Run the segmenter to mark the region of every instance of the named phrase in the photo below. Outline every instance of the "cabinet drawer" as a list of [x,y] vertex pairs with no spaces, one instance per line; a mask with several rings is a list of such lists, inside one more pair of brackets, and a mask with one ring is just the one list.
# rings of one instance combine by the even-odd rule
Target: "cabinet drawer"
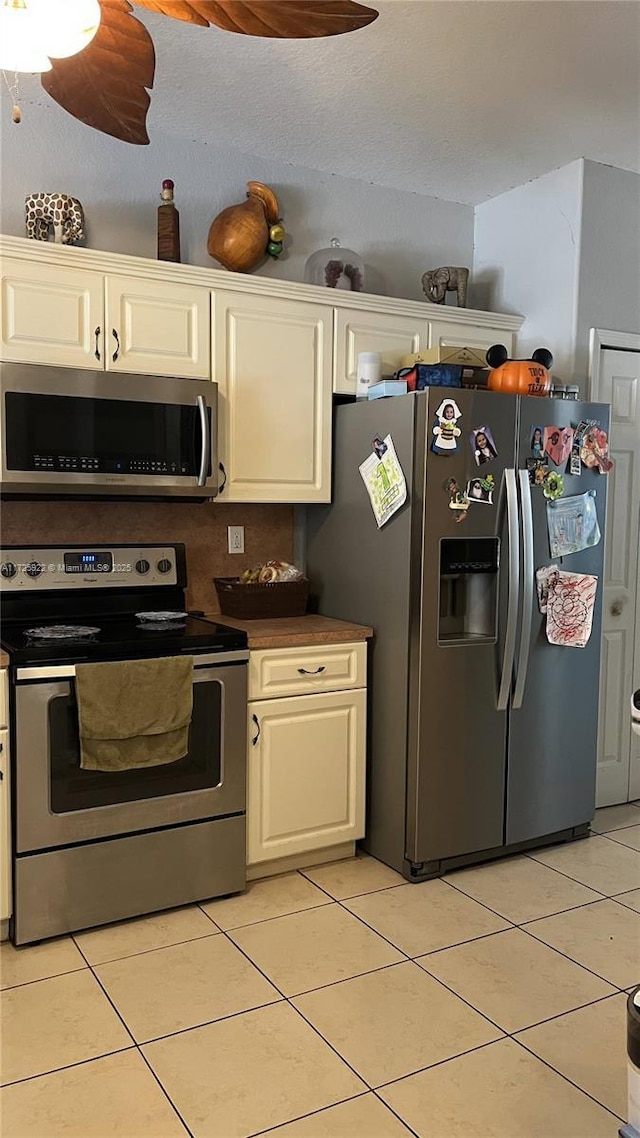
[[4,668],[0,673],[0,728],[6,727],[8,723],[8,671]]
[[366,687],[366,642],[357,643],[329,644],[300,648],[251,650],[249,664],[249,699],[267,698]]

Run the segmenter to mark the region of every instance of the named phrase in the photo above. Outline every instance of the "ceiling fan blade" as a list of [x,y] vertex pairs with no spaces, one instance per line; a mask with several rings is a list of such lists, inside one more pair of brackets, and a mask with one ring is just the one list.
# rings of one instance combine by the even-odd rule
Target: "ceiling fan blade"
[[150,101],[148,90],[154,85],[155,53],[152,40],[144,25],[132,15],[132,7],[128,0],[101,0],[102,19],[97,34],[88,47],[74,57],[52,60],[52,70],[41,75],[42,86],[55,101],[74,117],[97,130],[126,142],[141,145],[150,143],[146,128],[146,116]]
[[348,0],[134,0],[138,5],[174,18],[203,26],[210,24],[234,33],[273,38],[310,38],[337,35],[357,30],[373,22],[378,16],[378,11]]

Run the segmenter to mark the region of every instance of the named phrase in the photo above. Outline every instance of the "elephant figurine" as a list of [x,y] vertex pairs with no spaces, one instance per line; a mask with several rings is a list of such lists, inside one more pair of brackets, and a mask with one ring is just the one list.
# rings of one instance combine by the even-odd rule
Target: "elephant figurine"
[[422,284],[423,290],[430,302],[438,304],[445,304],[445,295],[447,291],[455,291],[457,295],[457,303],[459,307],[466,307],[466,299],[469,274],[469,269],[462,267],[454,267],[448,266],[426,271],[422,277]]
[[30,194],[25,201],[25,218],[27,238],[43,241],[49,241],[49,232],[53,229],[54,243],[76,244],[85,238],[85,219],[82,205],[79,200],[63,193],[54,192],[48,193],[42,192]]

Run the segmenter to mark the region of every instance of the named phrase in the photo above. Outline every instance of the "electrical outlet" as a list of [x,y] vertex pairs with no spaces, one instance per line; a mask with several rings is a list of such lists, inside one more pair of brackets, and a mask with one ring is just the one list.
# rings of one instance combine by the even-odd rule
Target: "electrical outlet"
[[244,553],[244,526],[228,526],[228,552],[231,554],[240,554]]

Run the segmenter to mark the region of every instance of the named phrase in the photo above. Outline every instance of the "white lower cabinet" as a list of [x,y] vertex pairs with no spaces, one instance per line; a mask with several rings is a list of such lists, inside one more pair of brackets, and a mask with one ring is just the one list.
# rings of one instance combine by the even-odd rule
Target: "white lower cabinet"
[[247,863],[252,865],[354,841],[365,834],[366,688],[326,693],[249,701],[247,833]]
[[12,911],[11,882],[11,843],[10,774],[8,732],[6,728],[8,708],[8,674],[6,669],[0,672],[0,921],[8,920]]

